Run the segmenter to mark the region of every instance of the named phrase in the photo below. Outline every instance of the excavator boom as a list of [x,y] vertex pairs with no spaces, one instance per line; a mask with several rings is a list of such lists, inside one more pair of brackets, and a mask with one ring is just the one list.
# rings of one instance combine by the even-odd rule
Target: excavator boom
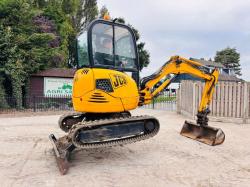
[[[205,71],[204,66],[200,63],[177,56],[173,56],[170,60],[161,67],[159,71],[152,75],[148,77],[143,78],[141,82],[140,101],[139,105],[142,105],[150,103],[154,97],[155,97],[165,88],[171,83],[174,78],[181,74],[189,74],[195,77],[205,80],[205,84],[200,104],[197,115],[197,125],[191,122],[185,121],[182,129],[180,134],[189,138],[194,139],[206,144],[211,145],[218,145],[224,143],[225,135],[222,130],[212,127],[208,126],[208,119],[207,115],[210,113],[209,106],[214,90],[216,84],[218,80],[219,73],[217,69],[215,69],[210,73]],[[164,80],[162,84],[157,88],[154,86],[162,80]],[[172,78],[169,78],[171,74],[173,75]]]

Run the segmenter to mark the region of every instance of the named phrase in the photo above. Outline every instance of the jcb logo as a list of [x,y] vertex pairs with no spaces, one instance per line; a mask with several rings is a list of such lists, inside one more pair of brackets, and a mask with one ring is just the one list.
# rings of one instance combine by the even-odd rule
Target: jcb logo
[[127,83],[125,76],[119,75],[118,75],[112,74],[114,75],[110,75],[112,82],[112,83],[114,87],[115,88],[116,88],[126,85]]
[[88,74],[89,70],[90,69],[83,69],[81,73],[84,74]]

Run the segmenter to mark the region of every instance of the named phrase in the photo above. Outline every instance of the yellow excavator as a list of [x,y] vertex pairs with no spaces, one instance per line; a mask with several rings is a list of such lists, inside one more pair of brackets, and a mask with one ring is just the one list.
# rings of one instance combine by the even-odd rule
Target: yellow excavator
[[65,174],[69,167],[69,157],[71,152],[76,148],[83,149],[95,148],[126,144],[147,139],[154,136],[158,133],[160,126],[159,122],[155,117],[149,116],[131,116],[129,111],[141,106],[151,103],[152,99],[157,96],[180,74],[189,74],[204,80],[205,84],[200,105],[197,115],[197,124],[186,121],[181,131],[181,135],[191,138],[210,145],[217,145],[223,143],[225,136],[221,129],[208,126],[208,118],[209,110],[208,106],[212,98],[215,86],[218,80],[219,73],[216,68],[210,73],[202,64],[178,56],[174,56],[167,62],[155,73],[139,80],[139,68],[138,55],[134,33],[130,27],[123,24],[117,23],[116,19],[112,20],[97,19],[90,23],[87,30],[77,37],[77,50],[76,57],[78,65],[73,81],[73,88],[72,99],[75,112],[61,116],[59,120],[59,127],[68,134],[58,139],[52,133],[49,137],[52,143],[56,158],[57,164],[62,175]]

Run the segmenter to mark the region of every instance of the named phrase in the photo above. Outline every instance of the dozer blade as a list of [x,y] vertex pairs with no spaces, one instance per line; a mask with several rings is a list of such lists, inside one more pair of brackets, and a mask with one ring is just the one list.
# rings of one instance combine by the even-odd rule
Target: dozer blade
[[50,140],[52,144],[55,155],[56,160],[59,170],[62,175],[66,174],[69,168],[69,163],[68,161],[70,152],[74,149],[74,146],[72,145],[67,147],[67,149],[60,149],[58,146],[58,141],[52,133],[49,137]]
[[181,131],[180,134],[184,136],[201,142],[212,146],[221,144],[223,143],[225,139],[225,135],[223,131],[219,128],[216,128],[208,126],[202,126],[195,124],[191,122],[185,121],[185,122]]

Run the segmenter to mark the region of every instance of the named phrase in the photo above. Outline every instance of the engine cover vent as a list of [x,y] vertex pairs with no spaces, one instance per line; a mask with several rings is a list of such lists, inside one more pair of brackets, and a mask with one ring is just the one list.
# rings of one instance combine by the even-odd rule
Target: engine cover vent
[[88,102],[103,103],[107,103],[108,102],[106,98],[102,95],[100,94],[102,93],[93,93],[95,94],[91,94],[93,95],[91,96],[89,101]]
[[97,79],[96,82],[96,89],[98,89],[102,90],[106,92],[113,92],[113,89],[111,83],[109,79]]

